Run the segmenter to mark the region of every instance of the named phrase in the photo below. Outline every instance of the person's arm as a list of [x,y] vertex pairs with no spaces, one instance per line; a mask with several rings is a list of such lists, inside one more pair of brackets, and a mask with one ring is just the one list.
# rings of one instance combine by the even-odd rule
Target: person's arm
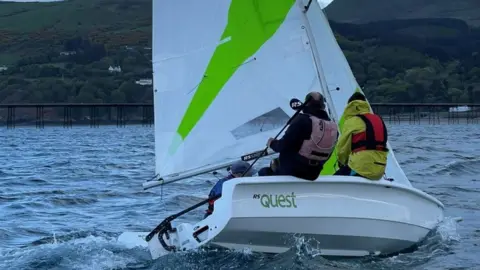
[[221,195],[223,186],[223,184],[226,180],[227,179],[223,178],[217,181],[217,182],[212,188],[209,194],[209,198],[212,198]]
[[357,117],[352,117],[344,122],[343,128],[337,143],[337,156],[339,165],[343,166],[347,164],[349,156],[351,152],[351,147],[352,135],[361,131],[363,127],[361,120]]
[[216,186],[212,187],[212,188],[209,193],[208,196],[209,199],[215,196],[215,192]]
[[278,140],[273,140],[270,144],[270,148],[277,153],[282,152],[295,152],[299,151],[299,150],[307,132],[309,135],[311,131],[306,130],[308,126],[312,126],[307,123],[311,120],[310,119],[300,114],[289,126],[286,131],[282,138]]

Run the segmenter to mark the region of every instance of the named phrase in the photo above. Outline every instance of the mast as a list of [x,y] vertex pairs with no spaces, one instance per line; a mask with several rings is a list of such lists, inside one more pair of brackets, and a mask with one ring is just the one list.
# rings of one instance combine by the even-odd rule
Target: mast
[[[301,10],[303,21],[305,25],[305,29],[310,43],[310,49],[312,53],[312,56],[314,60],[315,67],[320,84],[324,97],[328,98],[328,107],[330,110],[330,106],[334,107],[333,103],[334,104],[330,94],[325,76],[322,67],[321,63],[320,58],[316,49],[316,43],[311,30],[310,24],[306,15],[307,11],[308,13],[309,8],[313,1],[309,0],[306,6],[303,4],[303,0],[296,0],[299,9]],[[335,109],[333,107],[330,111],[330,116],[337,124],[339,120]]]

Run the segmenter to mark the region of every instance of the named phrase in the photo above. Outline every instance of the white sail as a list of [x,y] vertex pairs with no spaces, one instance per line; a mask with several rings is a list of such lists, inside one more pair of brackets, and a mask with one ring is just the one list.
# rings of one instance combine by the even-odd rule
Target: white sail
[[[337,41],[326,17],[318,2],[316,1],[302,0],[306,6],[311,1],[306,16],[308,21],[307,28],[310,29],[312,42],[315,46],[315,49],[318,54],[321,68],[319,68],[321,72],[325,77],[327,83],[328,93],[330,98],[329,101],[336,112],[332,112],[337,115],[340,127],[344,124],[342,119],[343,111],[346,106],[348,98],[356,91],[362,92],[346,59]],[[392,147],[388,143],[389,152],[385,177],[388,178],[393,178],[396,182],[411,186],[411,184],[400,167],[394,155]],[[334,166],[337,161],[336,155],[332,155],[331,159],[325,165],[321,175],[327,175],[332,174],[335,170]]]
[[206,2],[193,0],[153,0],[153,43],[156,173],[160,176],[175,176],[186,171],[195,170],[207,165],[217,164],[263,148],[269,136],[273,138],[294,112],[289,106],[290,99],[296,97],[302,99],[311,90],[322,91],[318,86],[318,75],[313,62],[311,49],[304,25],[302,10],[295,5],[295,0],[227,0]]

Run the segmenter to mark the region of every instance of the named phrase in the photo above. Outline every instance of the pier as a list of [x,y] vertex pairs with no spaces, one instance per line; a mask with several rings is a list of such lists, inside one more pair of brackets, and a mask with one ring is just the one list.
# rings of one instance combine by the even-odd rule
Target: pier
[[[51,103],[49,104],[0,104],[0,126],[11,128],[22,126],[34,126],[39,129],[48,126],[62,126],[69,129],[75,126],[87,125],[94,128],[103,125],[115,125],[119,127],[135,124],[145,126],[152,126],[154,122],[154,116],[153,103],[120,103],[116,104],[98,103],[87,104],[69,103]],[[398,124],[402,123],[417,124],[480,124],[480,104],[422,103],[371,103],[374,112],[382,116],[386,124]]]
[[371,105],[373,111],[377,114],[381,115],[385,122],[391,124],[409,123],[410,124],[480,124],[480,104],[466,103],[459,104],[445,103],[373,103]]
[[20,126],[34,126],[38,128],[43,128],[46,126],[62,126],[69,129],[75,125],[82,126],[88,125],[95,128],[101,125],[115,125],[119,127],[123,127],[127,125],[136,124],[146,126],[152,126],[154,121],[153,116],[153,104],[149,103],[119,103],[115,104],[99,103],[92,104],[84,103],[80,104],[76,103],[53,103],[49,104],[0,104],[0,126],[5,126],[8,128],[14,128]]

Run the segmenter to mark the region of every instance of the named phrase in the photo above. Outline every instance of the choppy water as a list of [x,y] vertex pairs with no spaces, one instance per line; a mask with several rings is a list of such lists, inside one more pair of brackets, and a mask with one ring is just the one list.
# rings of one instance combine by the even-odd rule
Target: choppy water
[[[76,127],[70,130],[61,128],[0,130],[0,269],[480,269],[479,247],[480,229],[480,185],[480,125],[391,125],[391,137],[397,158],[415,186],[435,196],[445,204],[447,220],[415,252],[384,259],[327,260],[317,256],[314,247],[301,241],[287,253],[273,256],[223,251],[201,251],[167,256],[151,262],[148,251],[139,248],[129,249],[115,242],[116,237],[123,231],[149,231],[170,213],[175,212],[203,199],[216,179],[211,175],[174,184],[163,190],[163,201],[160,188],[144,191],[141,187],[142,182],[152,177],[154,166],[153,128],[133,126],[124,128],[106,127],[95,129]],[[184,217],[189,221],[203,216],[203,208]],[[463,217],[463,222],[456,224],[453,217]]]

